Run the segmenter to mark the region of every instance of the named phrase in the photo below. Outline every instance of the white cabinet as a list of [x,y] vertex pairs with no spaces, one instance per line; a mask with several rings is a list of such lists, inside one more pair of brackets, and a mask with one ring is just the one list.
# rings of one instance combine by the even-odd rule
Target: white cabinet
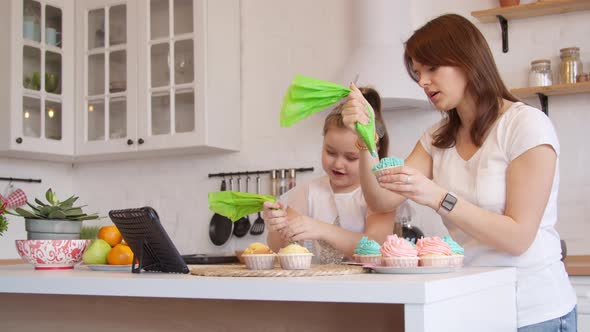
[[585,332],[590,330],[590,276],[570,276],[570,280],[576,292],[577,296],[578,325],[578,331]]
[[117,157],[128,157],[159,154],[163,152],[203,152],[213,150],[238,150],[240,146],[240,9],[238,0],[131,0],[127,1],[97,0],[76,1],[76,82],[76,160],[87,160]]
[[73,64],[74,44],[73,30],[74,26],[73,9],[75,4],[70,0],[12,0],[3,2],[3,9],[0,13],[0,43],[5,46],[0,52],[0,70],[3,74],[3,79],[0,83],[0,101],[3,109],[0,116],[0,155],[5,156],[67,161],[71,161],[74,153],[74,104],[74,68]]

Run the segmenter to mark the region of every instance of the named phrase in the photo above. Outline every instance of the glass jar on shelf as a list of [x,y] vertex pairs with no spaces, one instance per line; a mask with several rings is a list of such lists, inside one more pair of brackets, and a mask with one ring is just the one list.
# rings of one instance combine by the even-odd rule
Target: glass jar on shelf
[[538,60],[533,60],[531,63],[531,67],[529,73],[529,87],[542,86],[548,86],[553,84],[552,82],[551,61],[547,59],[540,59]]
[[583,67],[582,63],[580,59],[580,51],[579,47],[571,47],[567,48],[560,49],[560,57],[561,61],[560,66],[560,84],[571,84],[576,83],[576,76],[583,72]]

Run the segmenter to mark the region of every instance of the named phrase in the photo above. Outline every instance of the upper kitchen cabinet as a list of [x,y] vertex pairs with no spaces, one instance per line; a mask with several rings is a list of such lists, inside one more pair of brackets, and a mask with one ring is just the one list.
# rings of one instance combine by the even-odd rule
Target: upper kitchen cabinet
[[4,46],[0,53],[0,67],[5,76],[0,85],[0,102],[5,110],[0,113],[0,156],[66,161],[71,161],[74,153],[74,107],[74,68],[73,64],[74,38],[73,0],[12,0],[3,2],[4,9],[0,12],[0,43]]
[[240,115],[240,9],[238,0],[164,0],[114,1],[94,0],[76,2],[78,24],[77,37],[77,133],[76,156],[81,160],[107,159],[116,156],[124,158],[136,156],[221,150],[235,151],[239,149],[241,136]]

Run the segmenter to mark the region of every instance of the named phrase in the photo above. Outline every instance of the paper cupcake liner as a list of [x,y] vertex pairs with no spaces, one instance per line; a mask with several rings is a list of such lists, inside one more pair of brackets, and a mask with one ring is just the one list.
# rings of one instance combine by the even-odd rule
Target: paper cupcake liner
[[373,171],[373,172],[376,177],[380,177],[381,176],[383,171],[386,170],[392,169],[403,166],[404,165],[400,165],[396,166],[392,166],[383,168],[376,170]]
[[407,268],[412,267],[416,267],[418,266],[419,258],[416,256],[412,257],[382,257],[382,263],[384,266],[395,267],[402,267]]
[[246,268],[252,270],[269,270],[274,268],[275,261],[276,255],[274,254],[243,254],[242,256],[245,262]]
[[357,263],[369,264],[378,266],[381,265],[381,261],[382,257],[381,255],[360,255],[356,254],[352,256]]
[[424,256],[420,257],[419,265],[421,266],[434,267],[445,267],[449,266],[450,260],[450,256],[446,256],[440,255],[442,256]]
[[300,253],[298,254],[279,254],[278,256],[280,265],[282,269],[289,270],[303,270],[311,268],[311,263],[313,255],[312,253]]
[[463,265],[464,255],[452,254],[454,255],[449,256],[449,266],[456,267],[462,267]]

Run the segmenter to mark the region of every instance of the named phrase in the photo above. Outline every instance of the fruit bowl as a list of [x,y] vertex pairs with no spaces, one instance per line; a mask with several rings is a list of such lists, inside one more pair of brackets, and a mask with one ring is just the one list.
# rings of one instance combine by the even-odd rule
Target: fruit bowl
[[55,270],[72,269],[76,263],[80,262],[83,254],[87,246],[91,240],[85,240],[71,239],[69,240],[15,240],[16,247],[19,254],[26,262],[33,264],[36,270]]

